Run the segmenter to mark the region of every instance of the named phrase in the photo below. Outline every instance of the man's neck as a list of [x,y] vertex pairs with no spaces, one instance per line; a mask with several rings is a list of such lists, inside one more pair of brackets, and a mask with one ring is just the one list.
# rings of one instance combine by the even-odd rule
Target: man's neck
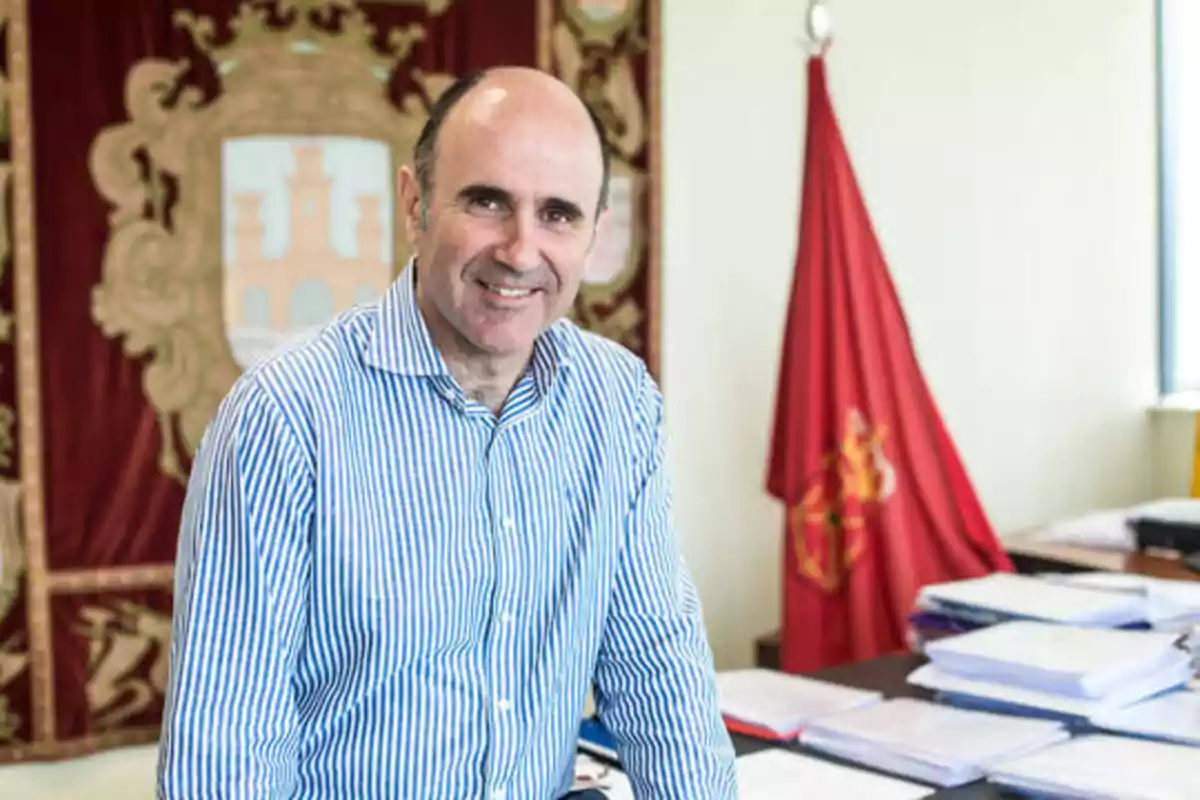
[[468,342],[434,309],[426,309],[425,298],[419,298],[417,304],[433,343],[441,355],[453,377],[469,398],[486,406],[497,414],[501,412],[509,394],[525,370],[532,357],[532,351],[501,356],[482,352]]
[[523,373],[530,359],[528,355],[521,358],[489,358],[481,355],[469,356],[454,347],[444,348],[438,345],[452,375],[469,398],[488,407],[496,414],[500,413],[512,389]]

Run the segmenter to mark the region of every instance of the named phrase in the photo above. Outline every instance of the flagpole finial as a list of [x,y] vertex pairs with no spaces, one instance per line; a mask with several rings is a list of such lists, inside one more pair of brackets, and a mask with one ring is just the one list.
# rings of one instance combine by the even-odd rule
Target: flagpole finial
[[810,0],[805,23],[808,47],[814,55],[823,55],[829,48],[832,38],[832,19],[828,8],[823,0]]

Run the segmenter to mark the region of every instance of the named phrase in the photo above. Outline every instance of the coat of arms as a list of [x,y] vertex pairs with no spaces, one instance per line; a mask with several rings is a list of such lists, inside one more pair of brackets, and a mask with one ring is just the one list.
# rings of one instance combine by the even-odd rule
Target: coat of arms
[[641,31],[642,0],[561,0],[563,17],[550,34],[550,60],[559,76],[583,98],[602,121],[612,155],[608,222],[598,239],[575,311],[577,319],[587,327],[634,348],[640,347],[636,332],[642,318],[641,310],[623,295],[642,273],[647,241],[645,205],[650,201],[646,170],[635,165],[644,158],[648,141],[646,108],[636,78],[635,60],[648,49]]
[[896,491],[896,473],[883,448],[887,432],[884,426],[870,426],[858,409],[850,409],[846,416],[843,438],[836,451],[823,456],[819,469],[804,492],[801,502],[790,510],[791,533],[796,559],[801,573],[826,592],[835,592],[843,586],[850,569],[866,548],[866,531],[868,516],[874,508],[888,500]]
[[113,207],[102,280],[93,293],[92,316],[108,337],[121,337],[127,356],[149,359],[143,375],[145,394],[160,418],[160,470],[183,482],[198,439],[239,372],[284,342],[328,321],[334,314],[381,294],[408,256],[403,231],[393,224],[395,170],[409,156],[433,101],[452,78],[411,70],[417,91],[394,103],[389,96],[392,75],[425,33],[415,25],[388,31],[381,49],[374,45],[377,32],[354,0],[246,0],[228,25],[232,38],[218,37],[216,21],[181,10],[173,18],[210,62],[221,88],[211,98],[183,80],[190,64],[149,58],[132,67],[125,82],[128,121],[102,130],[93,143],[89,166],[97,189]]

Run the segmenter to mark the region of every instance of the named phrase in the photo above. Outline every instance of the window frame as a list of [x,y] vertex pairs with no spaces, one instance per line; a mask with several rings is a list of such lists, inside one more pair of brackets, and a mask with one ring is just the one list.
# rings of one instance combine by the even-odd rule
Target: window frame
[[1159,390],[1161,397],[1166,398],[1180,391],[1176,366],[1176,269],[1175,235],[1177,219],[1177,187],[1173,170],[1176,157],[1174,83],[1168,68],[1168,42],[1165,32],[1170,15],[1170,0],[1155,0],[1155,37],[1157,124],[1158,217],[1159,343]]

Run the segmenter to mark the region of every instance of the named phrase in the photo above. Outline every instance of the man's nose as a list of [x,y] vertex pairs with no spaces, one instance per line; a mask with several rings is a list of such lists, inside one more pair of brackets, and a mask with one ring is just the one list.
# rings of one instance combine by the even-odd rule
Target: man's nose
[[526,272],[534,270],[541,266],[542,260],[539,247],[537,222],[533,214],[519,213],[511,216],[505,227],[505,239],[497,254],[500,260],[515,270]]

